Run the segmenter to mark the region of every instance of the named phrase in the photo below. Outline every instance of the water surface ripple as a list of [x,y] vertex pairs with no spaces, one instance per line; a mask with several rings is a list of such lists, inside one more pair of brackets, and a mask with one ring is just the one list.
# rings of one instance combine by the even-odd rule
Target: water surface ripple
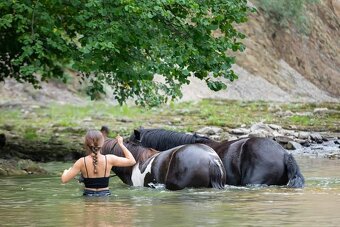
[[[340,208],[340,160],[332,160],[316,158],[298,157],[297,160],[306,179],[306,187],[302,189],[291,189],[284,187],[270,187],[256,186],[242,187],[226,186],[225,190],[205,189],[188,189],[172,192],[157,185],[157,189],[129,187],[121,183],[119,179],[112,179],[110,185],[112,192],[112,196],[104,198],[83,198],[82,193],[82,186],[75,181],[65,185],[61,184],[58,176],[52,176],[38,177],[34,176],[16,177],[0,177],[0,226],[155,226],[284,226],[338,226],[340,222],[340,216],[338,212]],[[55,163],[53,168],[62,170],[65,164]]]

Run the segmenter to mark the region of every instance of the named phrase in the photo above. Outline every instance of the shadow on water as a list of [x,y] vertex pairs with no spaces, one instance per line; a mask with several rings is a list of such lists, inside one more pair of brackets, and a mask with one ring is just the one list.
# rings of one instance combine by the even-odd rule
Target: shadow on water
[[[339,170],[340,160],[316,159],[298,156],[297,160],[306,179],[306,187],[302,189],[291,189],[283,187],[267,187],[259,186],[239,187],[227,186],[224,190],[206,189],[186,189],[174,192],[165,190],[161,185],[156,189],[128,187],[120,182],[118,178],[113,178],[110,183],[112,196],[104,198],[86,198],[82,196],[82,186],[75,181],[65,185],[61,184],[59,177],[37,177],[33,176],[0,178],[0,226],[138,226],[203,226],[210,225],[214,226],[239,225],[273,226],[282,225],[297,226],[314,225],[331,226],[340,224],[340,218],[337,212],[340,207],[340,174]],[[63,164],[56,163],[50,168],[63,169]]]

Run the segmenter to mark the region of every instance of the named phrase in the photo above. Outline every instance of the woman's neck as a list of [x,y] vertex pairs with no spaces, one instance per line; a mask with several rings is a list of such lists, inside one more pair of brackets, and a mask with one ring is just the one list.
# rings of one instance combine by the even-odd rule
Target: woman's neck
[[104,155],[100,153],[101,152],[96,153],[98,154],[90,153],[86,156],[94,157],[95,156],[100,157]]

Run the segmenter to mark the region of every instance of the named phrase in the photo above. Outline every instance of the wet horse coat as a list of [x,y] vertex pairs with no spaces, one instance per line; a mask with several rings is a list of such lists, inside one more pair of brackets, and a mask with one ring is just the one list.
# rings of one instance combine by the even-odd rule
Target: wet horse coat
[[190,144],[203,143],[214,149],[221,159],[223,163],[226,173],[226,183],[232,185],[240,185],[242,186],[252,184],[279,185],[287,185],[288,187],[299,188],[304,187],[304,179],[293,156],[284,149],[276,142],[268,138],[243,138],[238,140],[217,142],[205,137],[170,131],[162,129],[144,129],[135,130],[130,139],[131,141],[140,142],[143,146],[153,148],[161,151],[183,144]]
[[[130,151],[136,160],[137,163],[132,167],[113,167],[112,169],[123,182],[132,186],[142,186],[151,187],[156,183],[164,184],[167,189],[172,190],[178,190],[187,187],[211,187],[220,189],[224,188],[225,182],[225,171],[221,160],[214,150],[203,144],[193,144],[180,146],[161,152],[140,146],[133,143],[125,143],[125,145]],[[102,154],[114,154],[118,156],[124,156],[121,148],[117,146],[115,140],[108,139],[104,143],[102,150]]]

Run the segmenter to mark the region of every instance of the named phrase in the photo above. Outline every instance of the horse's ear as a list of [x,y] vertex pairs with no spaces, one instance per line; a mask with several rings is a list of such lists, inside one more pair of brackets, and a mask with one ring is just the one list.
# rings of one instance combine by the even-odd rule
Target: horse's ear
[[134,131],[135,138],[136,140],[140,140],[140,131],[136,129]]

